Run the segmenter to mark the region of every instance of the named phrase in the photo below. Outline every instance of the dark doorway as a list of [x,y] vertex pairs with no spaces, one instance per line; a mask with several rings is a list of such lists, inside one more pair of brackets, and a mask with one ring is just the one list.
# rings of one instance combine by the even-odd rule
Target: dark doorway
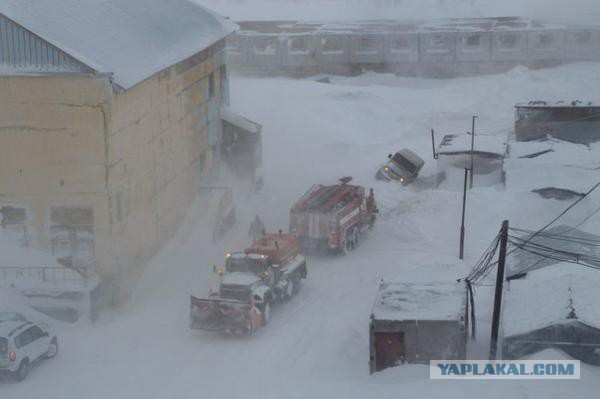
[[375,336],[376,366],[376,372],[386,368],[395,366],[401,363],[405,358],[405,351],[404,332],[374,332]]

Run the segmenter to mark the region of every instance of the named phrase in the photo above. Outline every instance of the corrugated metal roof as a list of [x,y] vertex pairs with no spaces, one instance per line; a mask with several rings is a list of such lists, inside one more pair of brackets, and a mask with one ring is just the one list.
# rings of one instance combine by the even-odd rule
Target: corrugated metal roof
[[188,0],[55,0],[51,1],[29,0],[0,0],[0,13],[99,73],[112,73],[116,84],[127,89],[155,74],[205,49],[234,31],[237,25]]
[[5,17],[0,14],[0,73],[4,74],[19,73],[53,72],[88,73],[93,72],[89,68],[54,46]]

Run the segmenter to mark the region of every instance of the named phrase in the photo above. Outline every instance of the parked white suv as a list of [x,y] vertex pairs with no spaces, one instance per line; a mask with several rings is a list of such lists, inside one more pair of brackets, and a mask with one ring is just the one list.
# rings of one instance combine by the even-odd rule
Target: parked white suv
[[24,380],[27,376],[31,366],[42,359],[51,358],[57,355],[58,351],[58,342],[57,337],[51,334],[45,329],[40,326],[24,319],[20,319],[16,318],[0,318],[0,372],[7,373],[12,376],[15,380],[20,381]]

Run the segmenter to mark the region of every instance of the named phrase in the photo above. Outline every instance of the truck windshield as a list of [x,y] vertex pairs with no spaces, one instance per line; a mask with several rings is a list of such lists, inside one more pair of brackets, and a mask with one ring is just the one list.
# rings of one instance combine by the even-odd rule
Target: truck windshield
[[226,270],[229,272],[234,272],[249,273],[257,275],[261,274],[264,270],[264,262],[262,259],[242,258],[228,258],[226,265]]
[[392,158],[393,162],[407,171],[411,174],[414,174],[416,171],[416,166],[405,158],[400,153],[396,153]]

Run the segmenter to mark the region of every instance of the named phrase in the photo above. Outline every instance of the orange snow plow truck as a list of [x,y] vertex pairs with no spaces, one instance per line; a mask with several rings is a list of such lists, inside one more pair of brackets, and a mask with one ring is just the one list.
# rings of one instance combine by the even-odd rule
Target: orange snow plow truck
[[293,235],[279,233],[266,235],[252,244],[249,248],[242,252],[226,254],[225,268],[213,268],[220,278],[218,290],[212,291],[208,298],[198,298],[191,295],[190,324],[191,329],[215,331],[238,335],[249,335],[268,323],[270,318],[271,305],[288,300],[299,291],[302,279],[307,277],[306,259],[300,255],[298,239]]

